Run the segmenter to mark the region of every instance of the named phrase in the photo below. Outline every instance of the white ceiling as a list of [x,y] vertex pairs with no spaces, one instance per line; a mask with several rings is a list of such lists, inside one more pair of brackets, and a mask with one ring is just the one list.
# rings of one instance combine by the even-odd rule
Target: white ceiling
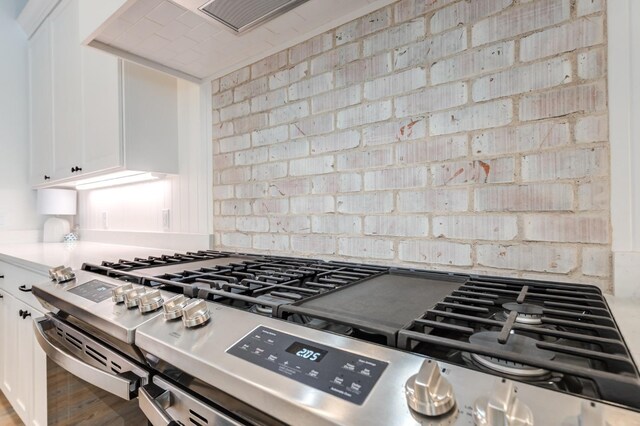
[[100,30],[94,39],[113,50],[149,60],[193,77],[199,81],[223,75],[240,67],[249,64],[336,26],[349,21],[390,3],[395,0],[311,0],[267,23],[245,33],[238,35],[221,24],[190,11],[177,3],[197,6],[204,4],[205,0],[137,0],[127,2]]

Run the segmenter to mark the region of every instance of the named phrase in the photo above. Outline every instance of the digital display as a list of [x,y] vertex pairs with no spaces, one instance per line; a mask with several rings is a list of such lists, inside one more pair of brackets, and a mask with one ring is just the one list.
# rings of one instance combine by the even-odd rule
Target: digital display
[[328,352],[326,350],[322,350],[309,345],[304,344],[299,342],[295,342],[286,349],[286,352],[296,355],[298,357],[311,361],[316,362],[320,362],[323,358]]
[[97,280],[93,280],[73,288],[68,291],[91,301],[98,303],[111,298],[111,290],[117,286],[115,285]]

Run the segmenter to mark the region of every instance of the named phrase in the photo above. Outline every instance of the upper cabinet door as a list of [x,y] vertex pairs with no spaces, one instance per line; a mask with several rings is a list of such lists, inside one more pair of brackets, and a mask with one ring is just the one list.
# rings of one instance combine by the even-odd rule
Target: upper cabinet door
[[32,37],[29,43],[28,55],[29,61],[29,78],[30,84],[29,89],[30,105],[31,171],[31,181],[34,186],[51,180],[53,169],[53,136],[52,97],[51,48],[51,28],[49,21],[45,21],[39,29]]
[[91,47],[82,46],[82,82],[83,118],[82,122],[83,132],[83,173],[99,171],[121,166],[122,162],[121,105],[120,60],[116,57]]
[[53,88],[54,149],[54,174],[56,179],[71,176],[75,173],[76,168],[82,168],[82,148],[81,131],[82,112],[81,75],[81,53],[79,37],[78,6],[78,0],[68,0],[61,3],[54,11],[51,16]]

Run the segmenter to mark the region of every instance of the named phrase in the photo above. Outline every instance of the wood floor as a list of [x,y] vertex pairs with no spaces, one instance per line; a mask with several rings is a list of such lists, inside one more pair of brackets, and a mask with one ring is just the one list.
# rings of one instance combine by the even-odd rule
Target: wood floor
[[0,425],[5,426],[23,425],[23,424],[19,417],[15,412],[0,390]]

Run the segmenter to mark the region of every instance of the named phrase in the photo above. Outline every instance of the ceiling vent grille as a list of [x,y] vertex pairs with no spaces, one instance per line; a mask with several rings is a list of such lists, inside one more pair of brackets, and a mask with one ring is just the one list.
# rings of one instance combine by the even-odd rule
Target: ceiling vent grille
[[247,30],[274,18],[300,5],[309,0],[212,0],[199,8],[203,13],[220,22],[239,33]]

